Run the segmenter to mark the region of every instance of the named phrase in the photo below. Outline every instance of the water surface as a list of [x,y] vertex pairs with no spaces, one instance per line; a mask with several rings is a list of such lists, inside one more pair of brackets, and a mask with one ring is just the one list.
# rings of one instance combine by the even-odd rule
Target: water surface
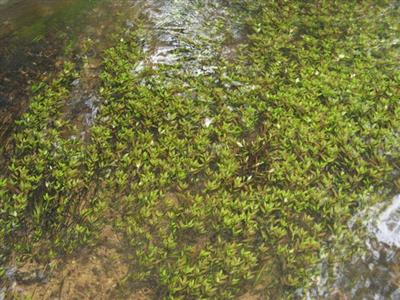
[[[227,58],[235,52],[235,48],[244,38],[244,31],[231,15],[224,1],[143,0],[139,1],[61,0],[56,1],[42,0],[0,0],[0,141],[8,136],[14,120],[26,108],[30,84],[46,76],[57,69],[57,64],[65,59],[67,50],[72,49],[88,38],[101,46],[92,48],[85,55],[86,62],[82,67],[86,75],[74,83],[74,88],[66,108],[66,114],[77,123],[82,125],[83,134],[94,122],[99,105],[101,101],[96,92],[96,79],[101,69],[101,50],[107,47],[107,38],[113,32],[114,16],[125,14],[123,25],[127,28],[134,27],[136,14],[140,9],[141,17],[146,19],[145,26],[140,37],[143,48],[144,58],[132,72],[141,72],[146,68],[160,68],[164,66],[180,66],[172,72],[194,76],[201,74],[212,74],[215,70],[215,60]],[[331,272],[326,266],[322,266],[323,272],[318,286],[309,293],[310,299],[400,299],[400,195],[392,200],[370,208],[354,217],[361,220],[367,233],[363,244],[366,252],[361,256],[354,256],[350,262],[339,264]],[[213,118],[204,118],[204,127],[212,126]],[[226,28],[215,32],[209,28]],[[82,57],[75,57],[77,61]]]

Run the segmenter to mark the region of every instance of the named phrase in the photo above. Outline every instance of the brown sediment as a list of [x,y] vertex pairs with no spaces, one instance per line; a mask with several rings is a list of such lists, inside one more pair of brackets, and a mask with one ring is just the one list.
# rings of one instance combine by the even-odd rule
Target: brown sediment
[[[128,272],[129,268],[129,264],[125,248],[120,236],[110,227],[106,226],[103,231],[98,244],[92,248],[88,248],[81,251],[75,256],[58,262],[59,264],[55,269],[48,274],[48,281],[42,282],[21,278],[14,283],[13,292],[15,296],[20,295],[31,297],[34,299],[110,299],[115,295],[120,293],[119,288],[121,283]],[[124,299],[138,299],[144,300],[152,298],[152,291],[148,289],[141,289],[129,295],[124,295]],[[30,274],[35,273],[35,264],[28,264],[19,269],[19,273]]]

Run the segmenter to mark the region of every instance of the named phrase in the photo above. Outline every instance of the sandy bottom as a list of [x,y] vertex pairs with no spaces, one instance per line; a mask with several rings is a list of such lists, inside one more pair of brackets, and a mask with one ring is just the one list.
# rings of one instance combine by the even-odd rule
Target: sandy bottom
[[[130,299],[145,300],[155,298],[151,290],[145,289],[126,294],[120,289],[120,284],[128,272],[129,268],[127,264],[121,242],[118,236],[110,227],[106,227],[103,232],[99,244],[93,249],[82,250],[79,256],[63,264],[51,273],[47,282],[43,283],[23,283],[16,281],[13,286],[14,295],[26,297],[33,299],[66,299],[70,300],[79,299],[105,299],[120,298],[123,292],[123,299]],[[24,267],[27,271],[33,267],[28,265]]]

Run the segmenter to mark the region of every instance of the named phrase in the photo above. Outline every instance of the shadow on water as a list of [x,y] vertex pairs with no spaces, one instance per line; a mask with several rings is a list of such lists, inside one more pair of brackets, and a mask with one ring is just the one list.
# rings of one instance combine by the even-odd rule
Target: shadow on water
[[80,32],[87,21],[85,17],[92,13],[102,0],[64,0],[56,1],[34,0],[1,0],[0,7],[0,140],[3,144],[10,134],[15,119],[23,112],[30,94],[30,87],[33,83],[47,78],[51,72],[60,67],[66,54],[72,50],[77,42]]

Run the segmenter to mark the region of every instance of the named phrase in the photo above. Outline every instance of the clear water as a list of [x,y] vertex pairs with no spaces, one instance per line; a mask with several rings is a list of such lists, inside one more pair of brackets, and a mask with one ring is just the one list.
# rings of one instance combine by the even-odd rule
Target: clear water
[[[148,25],[143,36],[144,50],[147,55],[145,65],[156,67],[159,65],[169,65],[180,64],[180,71],[185,72],[189,71],[194,74],[212,73],[214,69],[213,60],[221,56],[226,49],[232,49],[239,43],[242,38],[242,31],[240,26],[228,12],[226,5],[221,1],[216,0],[212,1],[186,1],[182,0],[162,1],[149,0],[143,2],[143,13],[146,17],[148,21]],[[215,30],[217,24],[224,27],[223,31]],[[223,49],[218,48],[222,44]]]
[[[321,263],[322,276],[319,278],[318,283],[308,294],[307,299],[364,299],[383,300],[387,299],[400,300],[400,194],[392,199],[370,207],[357,214],[349,224],[349,230],[353,230],[357,235],[357,232],[362,232],[362,241],[361,246],[364,248],[361,254],[354,255],[350,261],[341,262],[333,266],[328,266],[326,262]],[[355,228],[356,223],[361,224],[361,228]]]
[[[148,20],[141,36],[145,57],[132,72],[141,72],[145,67],[158,68],[164,65],[180,65],[176,72],[185,72],[191,75],[213,73],[215,69],[214,63],[216,59],[227,57],[235,53],[235,48],[243,39],[243,30],[229,13],[222,1],[147,0],[133,1],[109,1],[106,6],[88,5],[89,0],[0,0],[0,109],[4,103],[8,103],[7,113],[0,112],[0,129],[2,120],[7,120],[8,125],[12,123],[13,117],[9,117],[9,111],[22,109],[17,103],[21,94],[14,95],[15,86],[25,83],[25,77],[18,75],[16,71],[20,70],[21,52],[16,49],[22,44],[24,53],[28,50],[37,54],[22,56],[22,60],[31,66],[40,65],[43,61],[40,53],[55,49],[56,57],[62,56],[62,49],[50,41],[57,35],[67,31],[70,39],[73,31],[82,40],[90,38],[97,42],[98,49],[88,55],[89,63],[86,77],[74,83],[74,89],[66,111],[70,118],[81,124],[83,136],[93,122],[101,99],[94,91],[99,66],[95,63],[101,52],[107,45],[107,38],[113,30],[113,18],[123,10],[125,14],[124,26],[128,28],[133,26],[138,12]],[[354,256],[351,261],[334,266],[333,270],[322,263],[322,275],[317,286],[308,292],[309,299],[400,299],[400,195],[392,200],[370,208],[358,214],[353,221],[361,221],[367,233],[363,241],[365,251],[362,256]],[[72,23],[68,22],[69,16],[80,14],[82,9],[90,12],[91,17],[84,20],[78,18]],[[222,31],[213,31],[211,24],[226,28]],[[211,117],[204,120],[204,126],[211,126],[213,121]],[[14,279],[15,269],[9,269],[9,278]],[[40,72],[48,71],[48,66],[39,67]],[[0,130],[0,142],[2,137],[2,131]],[[56,64],[57,58],[52,60]]]
[[[95,34],[87,32],[89,25],[88,20],[101,30],[102,24],[94,24],[97,14],[101,15],[101,10],[95,10],[105,1],[97,0],[1,0],[0,5],[0,144],[7,144],[7,140],[13,127],[14,121],[27,106],[30,93],[30,87],[33,83],[46,78],[61,65],[64,59],[64,55],[69,45],[74,49],[74,44],[80,44],[79,40],[83,39],[84,31],[86,36],[95,38]],[[0,162],[0,172],[3,166]]]

